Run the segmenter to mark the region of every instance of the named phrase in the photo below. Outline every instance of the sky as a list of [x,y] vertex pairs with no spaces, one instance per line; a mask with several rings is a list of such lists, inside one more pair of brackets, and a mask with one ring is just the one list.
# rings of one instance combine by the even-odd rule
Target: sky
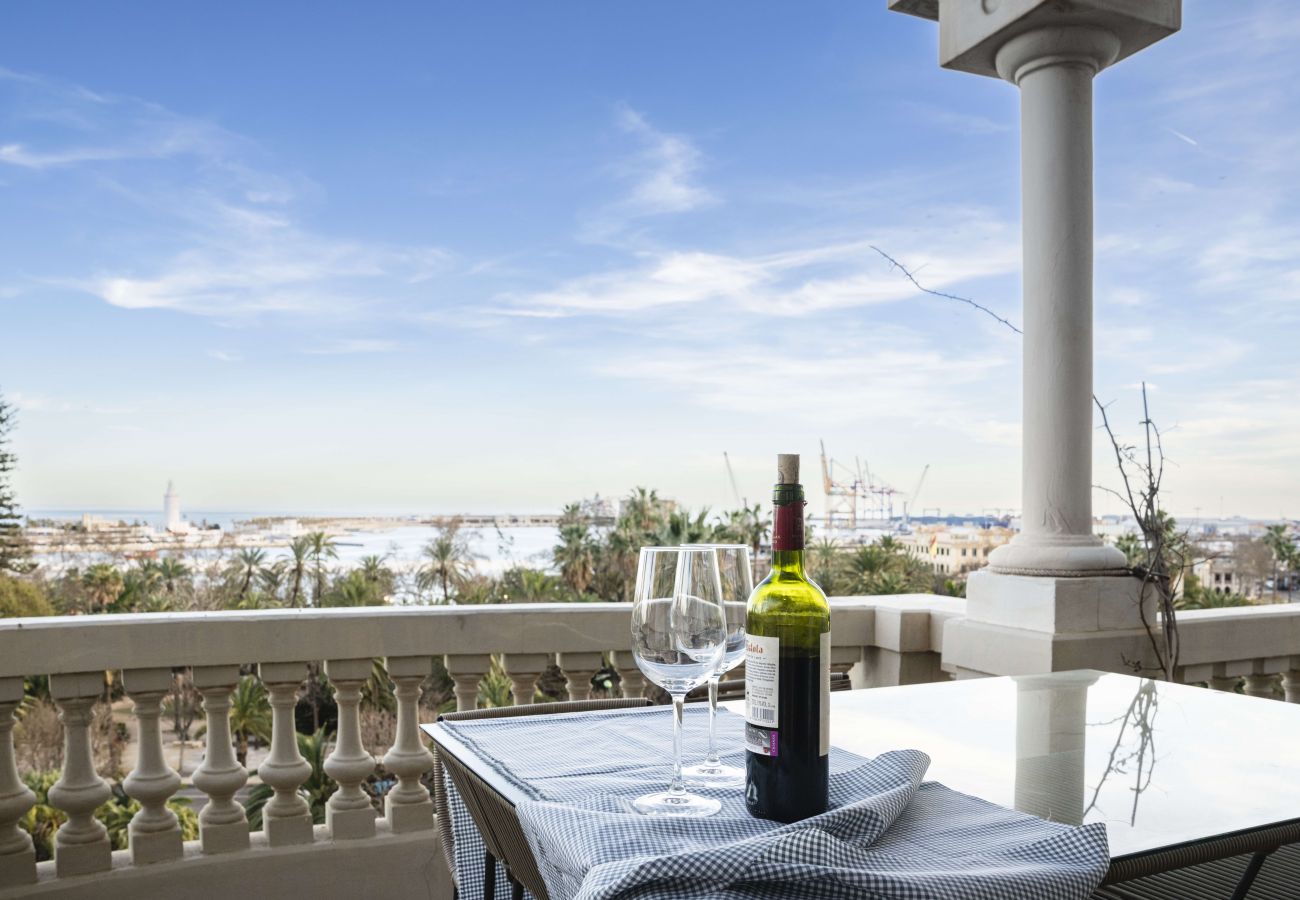
[[[903,262],[926,287],[967,296],[1020,323],[1018,95],[1011,84],[938,68],[935,24],[886,11],[885,1],[787,3],[770,0],[520,3],[22,4],[7,9],[0,50],[0,389],[18,409],[16,492],[27,509],[154,508],[171,477],[189,509],[366,512],[545,511],[590,495],[618,496],[641,484],[693,506],[734,506],[722,453],[728,453],[742,499],[766,502],[777,452],[802,452],[812,509],[820,510],[818,442],[910,496],[926,464],[931,468],[913,508],[956,513],[1016,509],[1020,492],[1020,338],[972,308],[917,292],[873,247]],[[1095,389],[1123,436],[1137,439],[1143,381],[1170,460],[1165,505],[1179,515],[1300,516],[1300,19],[1289,0],[1185,0],[1183,31],[1102,73],[1095,83],[1096,211]],[[1094,480],[1114,485],[1114,461],[1098,436]],[[1098,489],[1094,510],[1117,514],[1120,505]]]

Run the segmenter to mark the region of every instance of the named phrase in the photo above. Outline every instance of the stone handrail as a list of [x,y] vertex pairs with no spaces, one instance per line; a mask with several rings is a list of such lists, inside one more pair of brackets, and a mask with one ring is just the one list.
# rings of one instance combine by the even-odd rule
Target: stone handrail
[[[434,824],[431,799],[421,780],[433,762],[418,733],[421,687],[437,658],[445,662],[460,710],[475,707],[480,683],[496,655],[510,680],[515,703],[531,703],[538,679],[553,663],[561,667],[571,700],[590,696],[592,675],[609,660],[619,671],[624,695],[640,696],[646,686],[628,651],[630,604],[594,603],[241,611],[0,619],[0,898],[37,881],[65,885],[72,896],[103,889],[105,872],[120,880],[179,868],[187,880],[199,877],[193,861],[241,860],[266,850],[287,853],[318,846],[355,868],[354,854],[329,849],[386,843],[374,859],[390,855],[392,842],[427,834]],[[851,674],[857,687],[942,679],[939,664],[944,619],[962,614],[964,601],[926,595],[833,599],[833,668]],[[64,768],[48,799],[68,817],[55,835],[55,860],[37,866],[31,841],[17,824],[34,802],[13,761],[13,730],[25,677],[46,675],[64,727]],[[123,690],[134,706],[140,744],[136,764],[123,783],[127,794],[142,804],[128,826],[129,850],[112,853],[107,832],[93,812],[110,797],[108,784],[94,771],[90,739],[91,709],[105,696],[105,671],[121,672]],[[181,788],[181,778],[164,761],[159,715],[176,673],[187,669],[203,701],[207,748],[191,783],[208,797],[200,813],[200,841],[187,850],[167,801]],[[340,786],[327,803],[325,825],[313,827],[310,809],[297,792],[312,771],[297,749],[293,709],[311,665],[321,665],[332,686],[339,713],[337,735],[324,769]],[[232,693],[250,665],[266,689],[272,709],[271,751],[256,773],[275,793],[263,809],[263,829],[252,833],[239,795],[249,777],[233,753],[230,718]],[[384,816],[377,817],[362,786],[377,766],[360,741],[359,700],[375,658],[384,659],[397,698],[396,738],[381,763],[398,781],[385,797]],[[210,864],[200,877],[216,878]]]

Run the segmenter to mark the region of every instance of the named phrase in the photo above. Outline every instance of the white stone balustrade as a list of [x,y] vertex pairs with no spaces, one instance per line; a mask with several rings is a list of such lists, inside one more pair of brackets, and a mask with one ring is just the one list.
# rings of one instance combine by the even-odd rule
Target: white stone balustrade
[[[295,854],[296,878],[315,877],[326,892],[361,893],[369,871],[383,870],[395,896],[428,896],[428,873],[437,867],[432,802],[421,780],[433,765],[417,725],[435,714],[417,704],[436,657],[445,661],[459,709],[474,708],[481,679],[499,657],[519,700],[531,703],[538,676],[554,661],[564,673],[570,698],[590,697],[591,676],[607,658],[620,674],[623,696],[640,696],[646,684],[628,650],[628,604],[519,604],[510,606],[309,610],[0,620],[0,893],[39,878],[103,888],[119,877],[164,879],[203,895],[220,895],[277,859],[261,851]],[[965,600],[926,595],[832,599],[833,669],[850,672],[855,688],[940,680],[946,627],[964,616]],[[1268,606],[1181,613],[1182,679],[1300,702],[1300,607]],[[50,800],[70,815],[57,843],[57,863],[35,862],[31,843],[14,824],[35,801],[12,762],[11,731],[24,675],[51,675],[52,692],[64,716],[68,764]],[[104,671],[120,671],[140,724],[139,760],[124,786],[144,806],[129,829],[129,850],[113,854],[93,812],[110,794],[91,766],[89,724],[93,705],[105,696]],[[189,665],[207,717],[206,749],[191,782],[208,796],[200,812],[200,840],[180,857],[167,798],[175,794],[173,777],[162,763],[156,711],[175,666]],[[314,827],[297,791],[310,770],[298,752],[292,710],[310,660],[322,660],[338,701],[340,725],[325,770],[340,786],[326,805],[326,825]],[[270,758],[259,767],[261,778],[279,792],[264,810],[265,830],[251,834],[239,795],[249,776],[234,755],[229,715],[241,665],[255,664],[272,698],[275,722]],[[385,659],[397,700],[397,734],[381,765],[398,780],[384,799],[384,815],[376,816],[363,786],[376,766],[360,743],[358,704],[374,658]],[[1097,659],[1118,653],[1139,659],[1147,635],[1132,629],[1100,632],[1072,642],[1054,660],[1078,668],[1097,667]]]
[[126,669],[123,674],[124,689],[132,700],[139,730],[138,763],[124,781],[123,787],[128,796],[140,802],[142,810],[131,819],[128,831],[129,843],[133,864],[140,865],[180,858],[183,850],[181,833],[177,816],[165,805],[181,785],[180,775],[165,762],[159,721],[163,696],[171,689],[174,677],[170,668]]
[[264,663],[259,665],[259,676],[267,689],[272,710],[273,724],[270,754],[258,768],[259,778],[274,790],[274,795],[262,809],[263,830],[271,847],[308,843],[313,840],[313,823],[310,807],[297,791],[311,775],[311,766],[299,751],[294,714],[299,689],[307,673],[305,663]]

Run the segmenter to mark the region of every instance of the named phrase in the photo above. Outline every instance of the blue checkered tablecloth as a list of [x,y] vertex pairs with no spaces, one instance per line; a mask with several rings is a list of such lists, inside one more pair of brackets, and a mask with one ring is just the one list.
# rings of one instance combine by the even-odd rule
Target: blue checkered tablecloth
[[[696,790],[723,802],[720,814],[704,819],[647,818],[630,809],[629,800],[667,784],[671,745],[671,710],[662,707],[561,715],[529,716],[442,723],[530,800],[520,802],[516,810],[553,900],[641,900],[645,898],[755,898],[1004,900],[1011,898],[1086,900],[1108,871],[1109,855],[1104,825],[1070,827],[1033,817],[923,781],[929,758],[914,749],[886,753],[871,760],[831,748],[830,812],[789,826],[753,818],[746,812],[740,788]],[[448,784],[460,895],[468,900],[482,896],[484,848],[462,799]],[[718,725],[724,760],[743,766],[743,717],[720,710]],[[685,727],[687,761],[700,756],[706,739],[707,708],[688,708]],[[498,898],[509,900],[504,875],[498,874]]]

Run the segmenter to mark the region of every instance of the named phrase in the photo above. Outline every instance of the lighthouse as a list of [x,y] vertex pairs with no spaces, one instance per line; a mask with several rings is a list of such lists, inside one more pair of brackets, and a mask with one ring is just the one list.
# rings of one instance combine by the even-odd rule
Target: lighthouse
[[174,488],[173,482],[169,480],[163,500],[164,524],[165,530],[172,533],[180,533],[186,530],[181,517],[180,499]]

